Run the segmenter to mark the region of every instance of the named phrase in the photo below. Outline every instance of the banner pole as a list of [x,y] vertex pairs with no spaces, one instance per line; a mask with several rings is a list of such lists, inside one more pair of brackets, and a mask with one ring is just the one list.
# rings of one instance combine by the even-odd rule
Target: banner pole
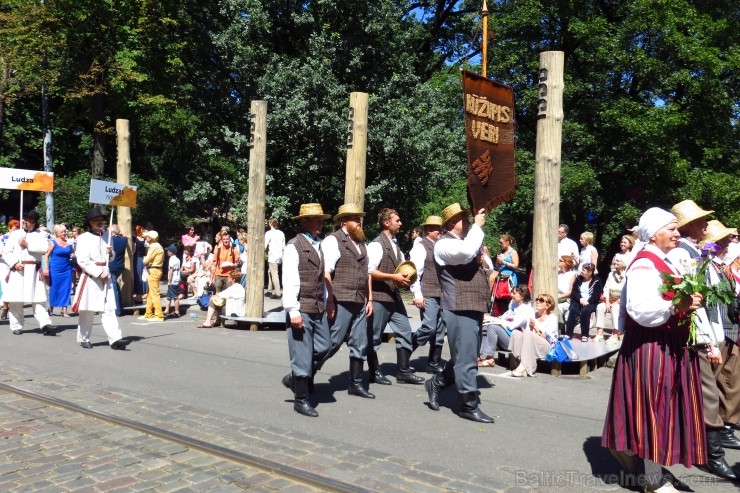
[[483,77],[487,77],[487,57],[488,35],[488,11],[487,4],[486,0],[484,0],[482,10],[482,24],[483,22],[482,31],[482,65],[481,74]]
[[23,227],[23,222],[22,224],[23,218],[23,205],[24,191],[20,189],[20,195],[19,216],[19,220],[21,227],[22,229]]

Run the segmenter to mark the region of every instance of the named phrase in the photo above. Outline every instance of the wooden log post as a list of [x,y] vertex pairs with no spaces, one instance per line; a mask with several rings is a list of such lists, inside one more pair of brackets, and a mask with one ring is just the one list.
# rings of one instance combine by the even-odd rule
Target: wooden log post
[[[247,262],[246,316],[253,318],[262,318],[264,314],[264,272],[265,232],[265,183],[266,161],[266,123],[267,101],[252,101],[250,109],[250,140],[247,223],[249,238],[247,249]],[[250,323],[250,330],[255,331],[259,329],[259,323]]]
[[362,209],[364,205],[364,199],[366,175],[367,132],[368,112],[368,93],[352,92],[350,96],[347,141],[346,176],[345,181],[345,203],[355,203]]
[[[117,206],[117,224],[119,225],[122,235],[130,238],[126,251],[124,270],[119,279],[122,284],[121,289],[121,302],[123,306],[131,306],[133,303],[133,242],[134,234],[133,230],[131,209],[128,207]],[[130,153],[130,143],[129,120],[117,119],[116,124],[117,148],[117,183],[128,185],[130,182],[131,162]]]
[[547,293],[557,300],[557,235],[559,215],[560,195],[561,147],[563,114],[562,106],[564,53],[560,51],[541,52],[538,82],[538,115],[536,141],[536,158],[534,202],[533,247],[533,295]]

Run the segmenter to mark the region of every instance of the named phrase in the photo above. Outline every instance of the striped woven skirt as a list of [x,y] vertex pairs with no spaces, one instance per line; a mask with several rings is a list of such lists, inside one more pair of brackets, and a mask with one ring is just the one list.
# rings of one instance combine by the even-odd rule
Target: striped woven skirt
[[664,330],[634,326],[626,330],[613,375],[609,401],[602,438],[602,446],[618,451],[630,451],[642,458],[667,466],[680,463],[687,467],[707,462],[699,364],[696,352],[687,348],[688,330]]

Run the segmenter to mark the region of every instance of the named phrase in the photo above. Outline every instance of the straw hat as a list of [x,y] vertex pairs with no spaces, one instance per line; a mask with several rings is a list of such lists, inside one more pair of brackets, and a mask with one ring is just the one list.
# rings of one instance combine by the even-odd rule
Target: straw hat
[[443,224],[447,224],[450,220],[461,214],[467,214],[470,212],[466,209],[462,209],[459,203],[453,203],[445,208],[442,212],[442,218]]
[[716,220],[710,220],[707,225],[707,231],[701,243],[704,244],[707,242],[716,242],[730,235],[731,234],[735,234],[733,229],[725,227],[720,221]]
[[323,220],[327,219],[331,217],[329,214],[324,214],[321,204],[317,203],[310,203],[306,204],[301,204],[298,216],[292,216],[292,220],[298,220],[306,218],[320,218]]
[[444,223],[442,217],[433,215],[432,216],[428,216],[425,221],[421,226],[421,227],[432,226],[436,226],[443,227]]
[[713,210],[702,210],[693,200],[685,200],[671,207],[671,212],[675,215],[678,221],[678,227],[680,228],[689,223],[695,220],[706,216],[714,212]]
[[336,222],[345,217],[351,216],[355,216],[364,217],[365,213],[361,209],[359,205],[353,203],[350,203],[339,206],[338,214],[334,216],[333,220]]
[[[400,263],[395,270],[395,274],[400,273],[404,275],[409,279],[412,284],[417,280],[417,270],[414,263],[408,260]],[[399,288],[404,287],[396,283],[396,286]]]

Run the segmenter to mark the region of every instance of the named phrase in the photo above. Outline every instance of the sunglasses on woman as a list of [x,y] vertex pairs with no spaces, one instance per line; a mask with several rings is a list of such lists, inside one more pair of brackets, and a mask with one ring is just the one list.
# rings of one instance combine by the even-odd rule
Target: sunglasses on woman
[[535,301],[541,303],[549,303],[549,301],[547,299],[540,297],[538,299],[537,297]]

